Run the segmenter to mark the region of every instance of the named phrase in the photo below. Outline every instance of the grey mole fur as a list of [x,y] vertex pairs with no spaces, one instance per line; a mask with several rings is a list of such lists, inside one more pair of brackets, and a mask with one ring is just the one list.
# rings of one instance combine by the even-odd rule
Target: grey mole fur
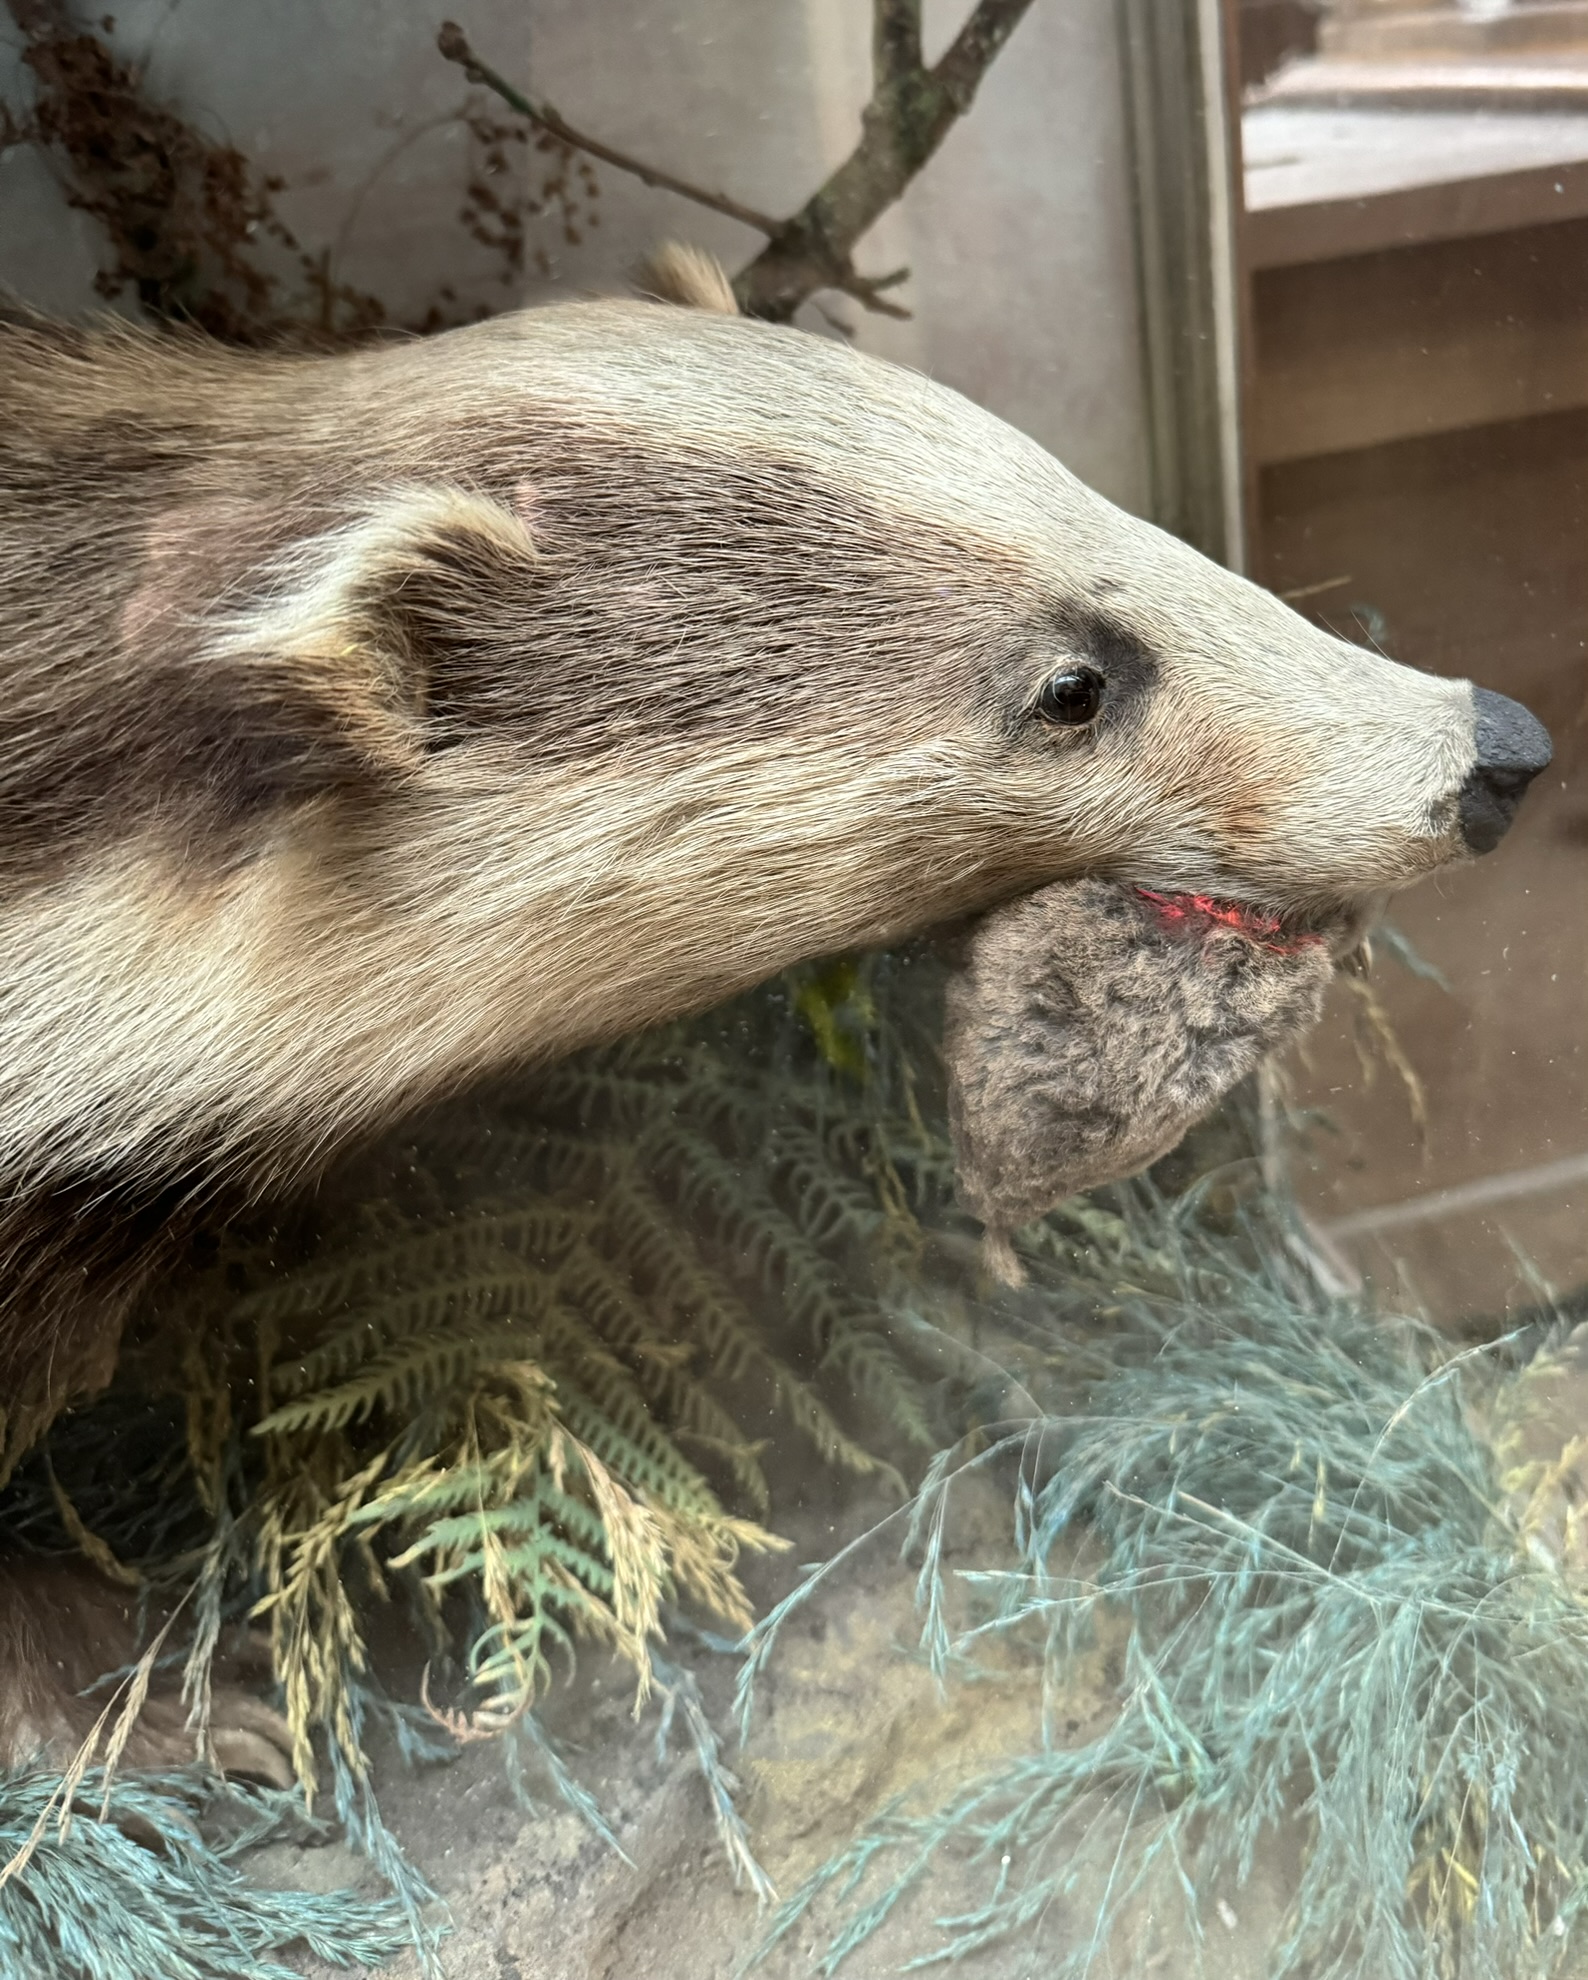
[[986,1228],[986,1263],[1007,1284],[1021,1282],[1011,1234],[1076,1193],[1137,1173],[1168,1151],[1272,1050],[1317,1020],[1340,942],[1319,936],[1284,948],[1269,947],[1230,927],[1193,915],[1184,929],[1170,927],[1154,904],[1131,887],[1085,879],[1048,887],[986,915],[969,931],[946,993],[944,1041],[960,1197]]

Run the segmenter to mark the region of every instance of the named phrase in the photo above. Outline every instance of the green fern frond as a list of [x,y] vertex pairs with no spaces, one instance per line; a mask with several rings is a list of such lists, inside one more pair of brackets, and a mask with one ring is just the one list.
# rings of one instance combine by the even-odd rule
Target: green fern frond
[[771,1150],[779,1181],[790,1192],[796,1207],[796,1220],[807,1242],[820,1247],[843,1235],[865,1243],[881,1228],[886,1216],[875,1191],[859,1177],[849,1174],[833,1160],[833,1149],[821,1135],[794,1122],[776,1127],[771,1138]]
[[[351,1256],[275,1279],[237,1300],[231,1314],[234,1325],[288,1331],[294,1322],[382,1311],[393,1297],[405,1302],[450,1290],[492,1252],[552,1263],[576,1240],[588,1217],[576,1209],[533,1202],[516,1205],[480,1204],[464,1222],[451,1223],[441,1229],[388,1234],[377,1250],[355,1250]],[[333,1334],[320,1345],[325,1354],[341,1336]],[[356,1361],[357,1337],[353,1333],[352,1355]]]
[[637,1392],[624,1397],[614,1388],[605,1391],[597,1401],[569,1383],[559,1392],[563,1414],[573,1432],[594,1451],[604,1465],[676,1511],[716,1514],[721,1508],[705,1477],[683,1457],[671,1439],[654,1424]]
[[675,1324],[700,1341],[715,1373],[733,1380],[741,1377],[765,1351],[762,1338],[726,1281],[683,1230],[642,1175],[633,1166],[619,1167],[608,1182],[607,1215],[616,1240],[618,1231],[638,1283],[645,1287],[648,1304],[657,1309],[663,1322]]
[[[201,1578],[188,1681],[200,1713],[223,1617],[249,1611],[268,1627],[305,1790],[329,1762],[339,1810],[370,1827],[361,1702],[369,1603],[400,1589],[471,1688],[441,1721],[470,1735],[522,1724],[556,1671],[592,1638],[626,1659],[644,1693],[666,1603],[748,1627],[739,1561],[780,1544],[759,1523],[769,1503],[763,1440],[745,1433],[746,1412],[773,1406],[824,1461],[905,1483],[845,1418],[853,1397],[901,1454],[924,1440],[923,1403],[889,1339],[887,1288],[921,1251],[915,1212],[928,1202],[930,1163],[914,1108],[889,1111],[911,1083],[871,997],[873,964],[847,969],[842,1021],[865,1077],[833,1072],[781,987],[748,999],[733,1012],[580,1056],[477,1104],[438,1112],[387,1151],[370,1153],[287,1222],[226,1230],[135,1329],[140,1406],[174,1409],[186,1435],[165,1454],[162,1491],[188,1495],[179,1571],[164,1544],[108,1519],[89,1437],[60,1446],[62,1491],[82,1524],[134,1567]],[[36,1518],[60,1524],[62,1499],[41,1492]]]
[[[279,1406],[252,1428],[255,1435],[283,1436],[294,1432],[339,1430],[367,1420],[374,1412],[412,1410],[437,1393],[456,1389],[484,1364],[534,1358],[536,1339],[528,1314],[521,1323],[478,1332],[446,1330],[420,1333],[378,1353],[351,1379]],[[493,1283],[476,1280],[459,1302],[459,1323],[494,1321],[503,1308],[528,1304],[538,1288],[506,1275]]]
[[917,1447],[930,1450],[934,1441],[922,1404],[919,1389],[887,1341],[873,1331],[841,1323],[829,1336],[821,1364],[823,1371],[841,1375],[855,1392],[867,1396],[890,1422]]

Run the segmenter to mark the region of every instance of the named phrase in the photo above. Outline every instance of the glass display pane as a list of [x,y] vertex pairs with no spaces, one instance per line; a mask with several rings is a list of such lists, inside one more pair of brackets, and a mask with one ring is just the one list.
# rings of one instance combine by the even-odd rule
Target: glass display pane
[[8,0],[0,30],[0,1259],[0,1980],[262,1980],[267,1973],[861,1980],[941,1962],[983,1980],[1227,1972],[1260,1980],[1578,1972],[1588,1880],[1585,1199],[1583,652],[1588,641],[1588,6],[1564,0],[488,0],[446,23],[401,0],[141,0],[96,17],[65,0]]

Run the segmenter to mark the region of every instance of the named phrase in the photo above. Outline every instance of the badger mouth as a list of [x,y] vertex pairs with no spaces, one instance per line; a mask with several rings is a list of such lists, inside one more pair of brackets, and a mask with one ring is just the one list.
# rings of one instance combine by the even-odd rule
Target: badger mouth
[[1222,934],[1233,935],[1273,955],[1296,955],[1322,944],[1340,957],[1359,945],[1366,931],[1368,917],[1364,910],[1334,906],[1312,912],[1296,910],[1278,913],[1236,900],[1195,892],[1163,892],[1137,885],[1135,892],[1152,910],[1164,932],[1188,940],[1203,940]]

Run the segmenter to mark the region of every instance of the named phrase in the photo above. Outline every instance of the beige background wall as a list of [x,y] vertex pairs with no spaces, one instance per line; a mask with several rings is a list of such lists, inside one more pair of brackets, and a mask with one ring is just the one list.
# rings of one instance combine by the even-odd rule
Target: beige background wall
[[[1114,499],[1143,508],[1147,481],[1129,174],[1113,6],[1039,0],[991,72],[973,113],[864,248],[868,270],[910,264],[912,323],[861,322],[865,345],[933,372],[1028,429]],[[551,258],[555,279],[502,286],[494,262],[456,224],[471,146],[455,115],[469,91],[433,47],[444,5],[397,0],[132,0],[115,9],[114,47],[145,64],[152,90],[286,180],[279,210],[306,245],[330,245],[339,277],[380,295],[397,319],[417,320],[445,282],[465,306],[620,287],[633,263],[660,239],[677,234],[709,244],[734,266],[756,246],[749,231],[603,168],[602,225],[575,248],[549,219],[530,230]],[[524,0],[451,0],[480,54],[607,140],[775,214],[793,211],[854,142],[869,80],[867,0]],[[58,312],[90,308],[98,248],[95,226],[66,208],[43,160],[19,149],[0,155],[0,284]],[[8,20],[0,38],[0,96],[19,104],[28,94]],[[944,45],[969,3],[927,5],[929,52]]]

